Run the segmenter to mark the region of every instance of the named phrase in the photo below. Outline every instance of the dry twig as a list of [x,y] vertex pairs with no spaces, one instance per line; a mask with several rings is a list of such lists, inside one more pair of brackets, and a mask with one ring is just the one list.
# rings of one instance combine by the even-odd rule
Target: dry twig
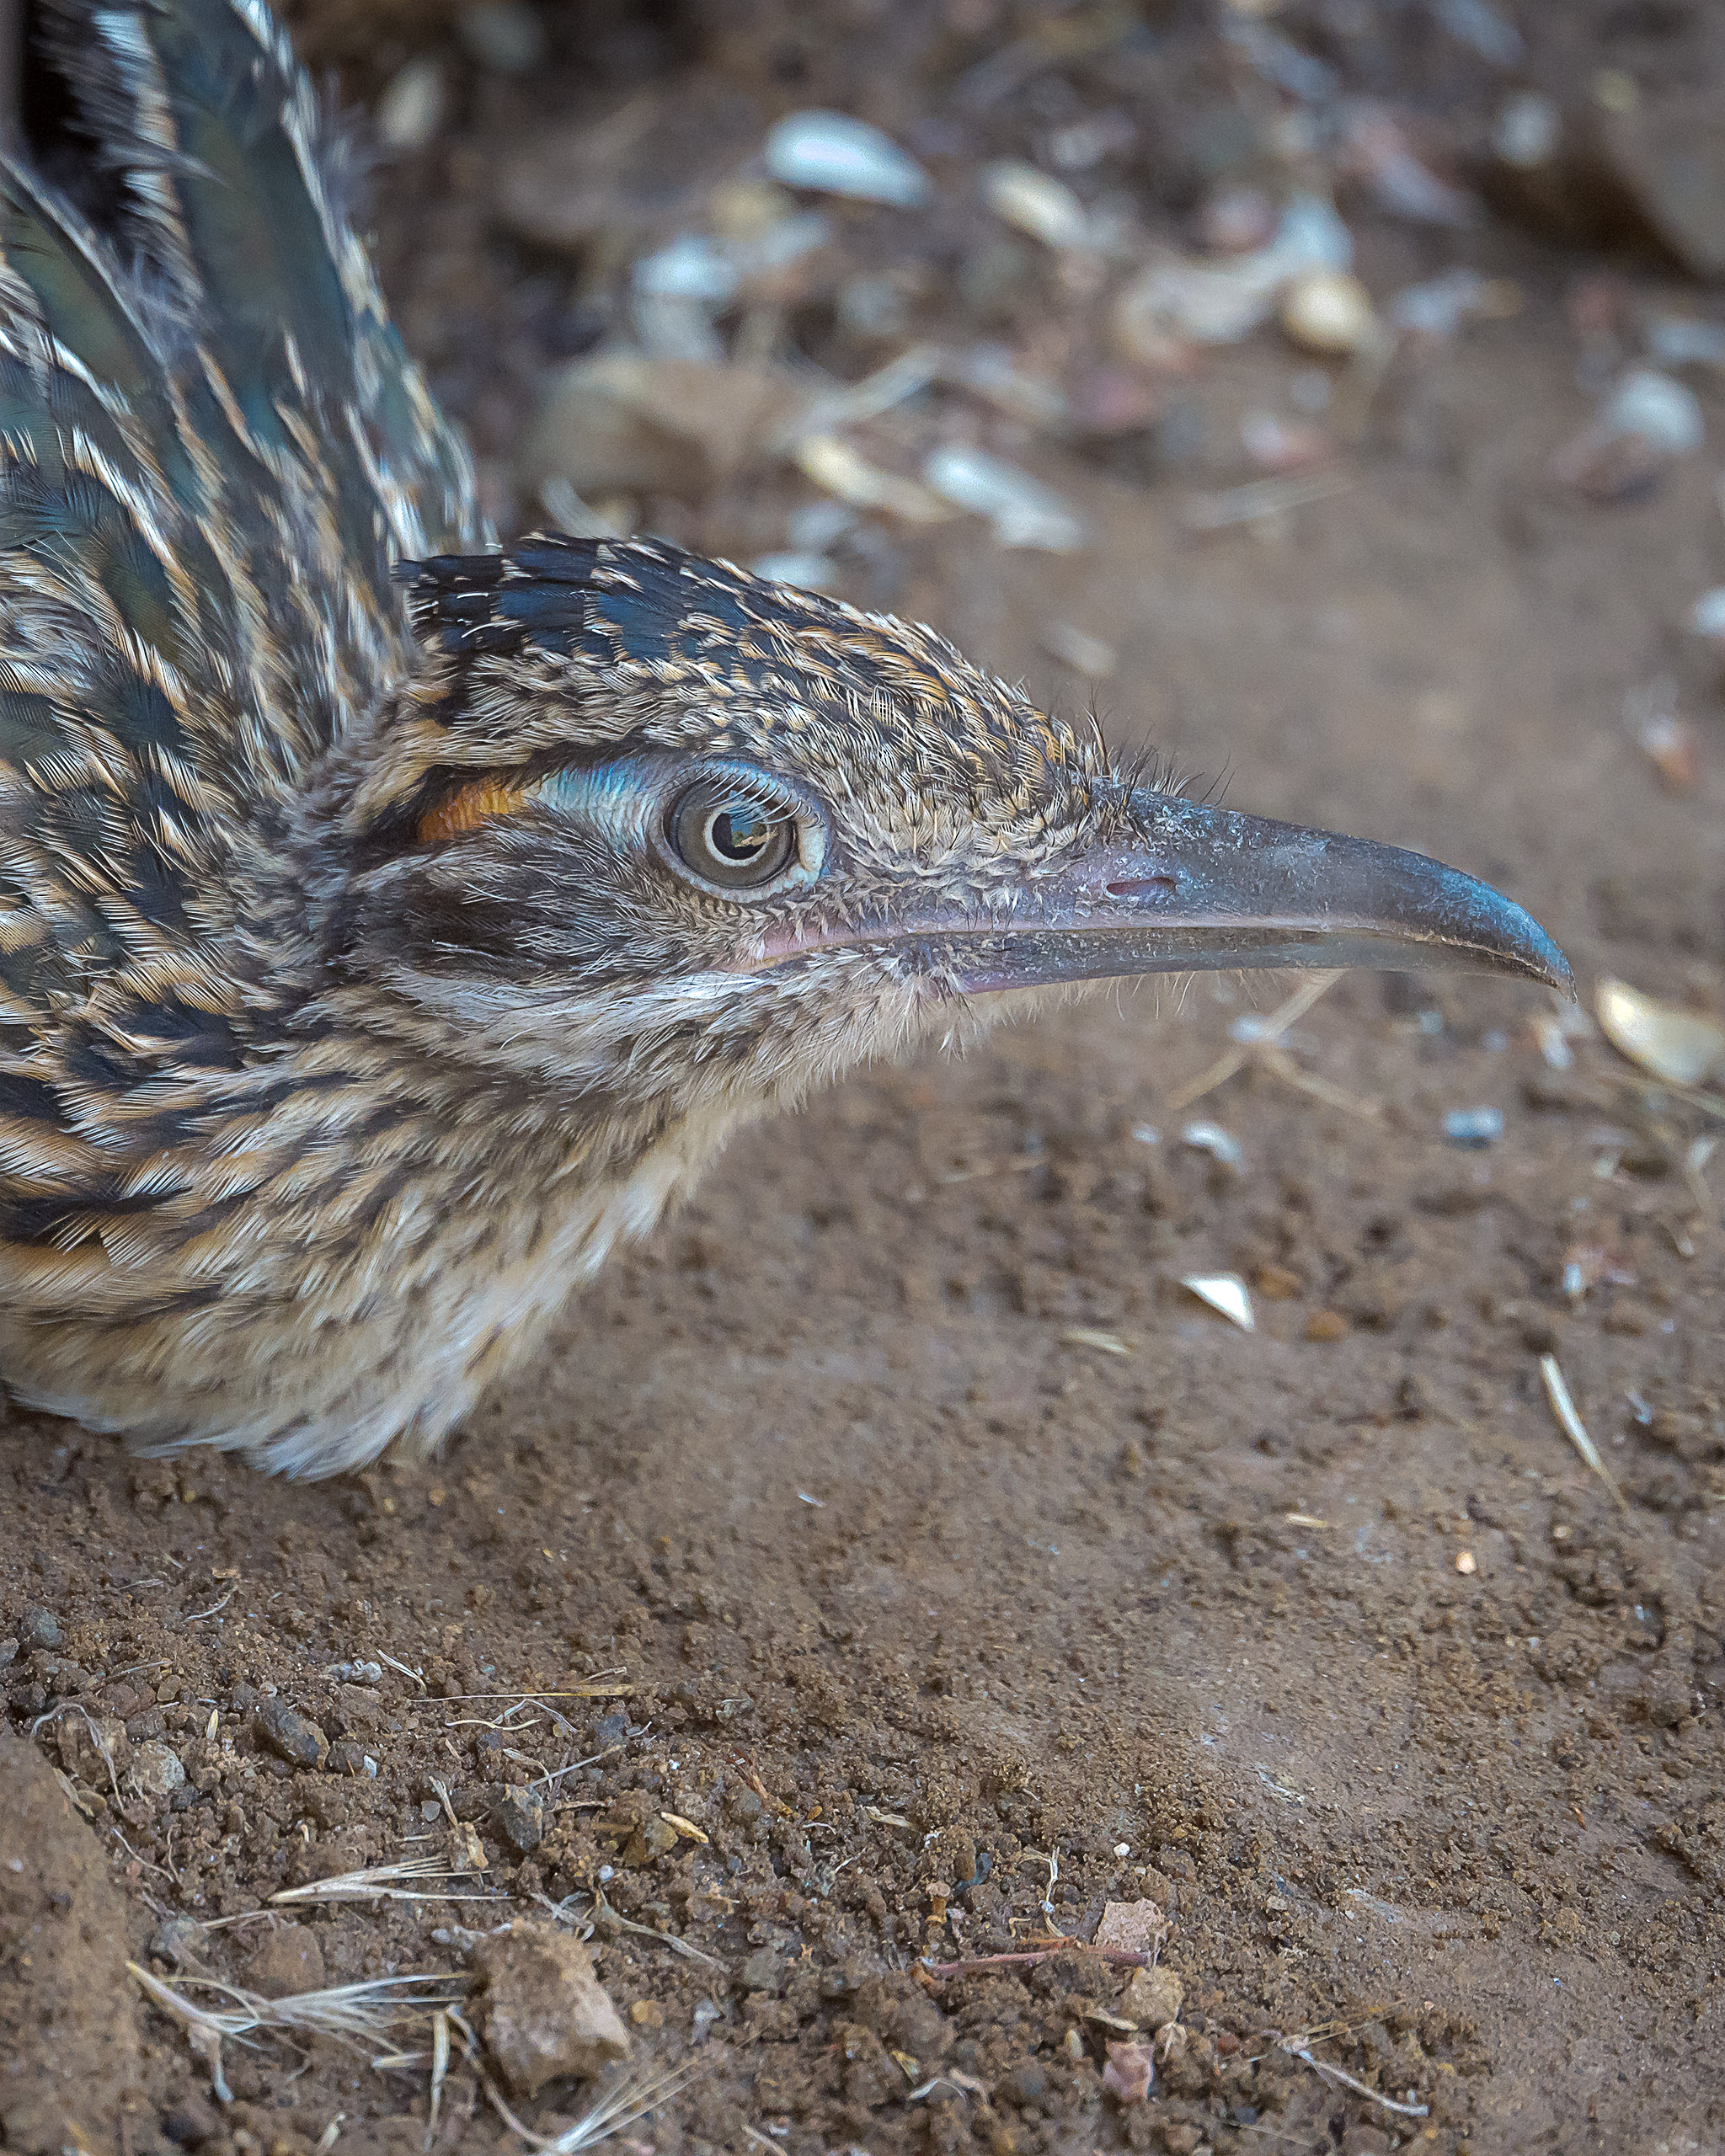
[[1040,1964],[1066,1951],[1087,1954],[1114,1966],[1136,1969],[1155,1967],[1156,1956],[1127,1949],[1094,1945],[1077,1939],[1064,1938],[1030,1951],[996,1954],[941,1963],[921,1961],[916,1965],[919,1972],[941,1980],[996,1967]]
[[1340,2068],[1316,2057],[1304,2038],[1295,2036],[1281,2040],[1276,2048],[1310,2067],[1323,2078],[1342,2086],[1387,2111],[1399,2116],[1423,2118],[1429,2115],[1429,2106],[1423,2103],[1400,2102],[1386,2096]]
[[1341,1112],[1370,1120],[1380,1113],[1379,1103],[1355,1097],[1295,1063],[1284,1044],[1284,1034],[1332,987],[1341,974],[1334,971],[1312,974],[1267,1018],[1241,1022],[1249,1038],[1237,1041],[1217,1061],[1167,1098],[1167,1112],[1179,1113],[1250,1065],[1259,1067],[1283,1082]]

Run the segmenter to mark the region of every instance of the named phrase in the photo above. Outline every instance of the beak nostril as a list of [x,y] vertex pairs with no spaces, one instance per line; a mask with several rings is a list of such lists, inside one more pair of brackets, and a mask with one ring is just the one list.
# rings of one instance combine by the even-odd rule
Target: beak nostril
[[1143,877],[1110,881],[1104,887],[1105,894],[1112,900],[1128,900],[1172,894],[1178,889],[1178,878],[1171,873],[1159,873]]

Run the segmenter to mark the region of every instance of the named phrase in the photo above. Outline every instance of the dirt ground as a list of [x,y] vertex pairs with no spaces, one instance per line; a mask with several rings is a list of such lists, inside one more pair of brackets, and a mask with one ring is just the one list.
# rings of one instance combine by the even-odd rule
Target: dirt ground
[[[420,1971],[468,1981],[475,1938],[511,1918],[575,1927],[631,2033],[635,2073],[692,2063],[691,2079],[625,2133],[634,2151],[1697,2151],[1725,2148],[1725,1235],[1698,1139],[1719,1123],[1578,1031],[1568,1069],[1531,988],[1350,976],[1297,1020],[1286,1047],[1322,1098],[1258,1059],[1188,1106],[1179,1098],[1284,985],[1220,979],[1097,997],[953,1060],[866,1075],[737,1145],[690,1209],[572,1308],[544,1369],[487,1408],[439,1463],[293,1487],[217,1457],[141,1462],[72,1426],[13,1412],[0,1433],[0,1658],[14,1728],[0,1891],[0,2146],[253,2155],[516,2147],[456,2045],[433,2132],[425,2027],[359,2050],[227,2042],[224,2105],[180,2030],[115,1977],[120,1960],[281,1993]],[[1445,344],[1349,450],[1330,499],[1198,538],[1180,513],[1192,490],[1250,474],[1033,443],[1022,458],[1088,522],[1081,552],[1002,551],[979,521],[899,530],[841,591],[937,623],[972,655],[1075,712],[1087,691],[1042,642],[1063,621],[1118,652],[1097,702],[1113,735],[1227,781],[1234,805],[1413,844],[1501,883],[1560,938],[1589,1007],[1602,976],[1725,1017],[1725,723],[1717,654],[1682,624],[1725,567],[1716,450],[1676,461],[1631,499],[1600,504],[1553,484],[1551,454],[1587,420],[1573,294],[1602,260],[1492,221],[1461,233],[1359,213],[1359,270],[1379,295],[1463,260],[1519,286],[1521,307]],[[463,187],[532,115],[584,107],[560,45],[541,81],[475,90],[449,124],[446,196],[415,165],[382,173],[377,219],[403,319],[477,434],[505,519],[527,360],[494,323],[542,319],[561,270],[494,234]],[[1107,1903],[1154,1901],[1168,1919],[1159,1962],[1184,1988],[1147,2097],[1121,2100],[1135,1971],[1088,1948]],[[749,560],[812,490],[782,472],[643,509],[654,529]],[[1209,353],[1178,392],[1214,443],[1307,365],[1271,331]],[[280,1888],[403,1859],[475,1854],[486,1866],[403,1898],[266,1906]],[[1693,782],[1671,791],[1625,722],[1626,701],[1663,678],[1693,731]],[[1715,317],[1718,302],[1638,256],[1613,259],[1618,303]],[[1622,1498],[1565,1441],[1541,1384],[1553,1356]],[[1252,1333],[1204,1309],[1181,1280],[1231,1270],[1254,1289]],[[562,2081],[515,2108],[542,2136],[572,2125],[591,2089]],[[1501,1110],[1502,1138],[1475,1150],[1445,1139],[1447,1113]],[[1690,374],[1714,443],[1725,440],[1725,374]],[[617,64],[655,79],[670,58],[650,37]]]

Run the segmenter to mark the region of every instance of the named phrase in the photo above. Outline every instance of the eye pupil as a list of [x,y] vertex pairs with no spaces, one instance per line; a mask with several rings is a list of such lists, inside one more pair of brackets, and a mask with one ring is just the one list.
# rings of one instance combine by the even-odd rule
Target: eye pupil
[[689,787],[671,808],[666,832],[673,854],[701,881],[728,889],[754,889],[772,883],[796,857],[798,842],[798,819],[787,809],[777,809],[723,781],[707,780]]
[[741,866],[753,866],[770,842],[772,827],[761,809],[752,803],[724,808],[713,815],[708,827],[708,843],[715,856]]

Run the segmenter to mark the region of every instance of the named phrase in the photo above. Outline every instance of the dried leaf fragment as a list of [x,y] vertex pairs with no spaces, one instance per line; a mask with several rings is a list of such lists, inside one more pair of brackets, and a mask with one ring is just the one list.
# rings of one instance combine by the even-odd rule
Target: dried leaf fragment
[[1153,1952],[1168,1935],[1169,1920],[1161,1904],[1148,1897],[1129,1903],[1107,1901],[1092,1942],[1095,1946],[1146,1953]]
[[1725,1027],[1715,1018],[1649,997],[1621,980],[1609,978],[1599,982],[1595,995],[1595,1012],[1605,1036],[1623,1056],[1666,1084],[1695,1086],[1716,1073],[1725,1061]]
[[1110,2041],[1108,2046],[1108,2056],[1102,2079],[1103,2086],[1122,2106],[1130,2106],[1146,2100],[1154,2080],[1154,2059],[1150,2045],[1130,2041]]
[[1247,1333],[1255,1331],[1255,1316],[1250,1294],[1243,1280],[1234,1273],[1183,1276],[1181,1283],[1183,1288]]

